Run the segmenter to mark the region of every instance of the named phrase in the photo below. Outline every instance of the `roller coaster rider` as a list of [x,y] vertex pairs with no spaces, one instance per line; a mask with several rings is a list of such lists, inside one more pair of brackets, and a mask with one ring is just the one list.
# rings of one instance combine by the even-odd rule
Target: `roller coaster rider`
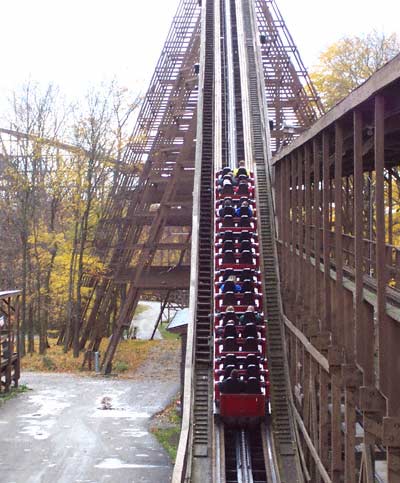
[[238,167],[234,169],[233,173],[236,179],[243,176],[243,177],[248,178],[250,177],[250,174],[248,170],[245,165],[245,161],[243,160],[241,160]]
[[241,203],[241,206],[236,209],[236,213],[235,213],[237,217],[248,216],[246,217],[250,218],[253,216],[253,212],[252,209],[247,200],[246,200]]

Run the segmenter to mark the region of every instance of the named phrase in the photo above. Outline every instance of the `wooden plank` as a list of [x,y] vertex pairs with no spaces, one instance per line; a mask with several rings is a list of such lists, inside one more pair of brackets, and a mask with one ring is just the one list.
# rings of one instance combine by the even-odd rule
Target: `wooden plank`
[[283,314],[283,320],[286,326],[301,343],[305,349],[322,368],[328,373],[330,372],[329,367],[328,359],[324,356],[318,351],[301,331],[289,320],[285,314]]
[[316,449],[313,444],[311,439],[305,427],[301,417],[298,412],[295,406],[292,404],[292,410],[296,420],[298,426],[303,436],[309,450],[313,459],[322,478],[325,483],[332,483],[332,481],[320,458]]

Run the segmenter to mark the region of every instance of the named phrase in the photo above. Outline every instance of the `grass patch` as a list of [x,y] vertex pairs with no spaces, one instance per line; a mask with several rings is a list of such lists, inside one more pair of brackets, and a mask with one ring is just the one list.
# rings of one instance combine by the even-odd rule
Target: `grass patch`
[[[135,371],[148,357],[150,349],[154,346],[153,341],[143,340],[122,340],[118,346],[114,360],[113,367],[113,371],[119,374],[123,374],[127,376]],[[105,351],[108,343],[105,339],[102,344],[103,352]]]
[[167,452],[171,459],[174,464],[175,462],[178,445],[179,443],[180,427],[173,427],[169,428],[163,428],[165,429],[159,428],[153,431],[157,439]]
[[160,413],[155,416],[151,431],[167,452],[174,464],[175,462],[180,435],[181,423],[181,419],[176,408],[176,400]]
[[148,310],[150,307],[146,305],[139,303],[135,311],[134,316],[140,315],[142,313]]
[[172,333],[167,330],[168,322],[164,323],[160,323],[158,328],[163,339],[170,340],[178,340],[180,336],[179,335],[179,334]]
[[[49,339],[50,347],[45,355],[39,355],[38,353],[28,354],[21,359],[21,367],[23,371],[74,373],[79,374],[88,374],[92,376],[93,372],[82,372],[83,353],[80,354],[78,358],[74,358],[71,351],[64,353],[63,346],[56,345],[56,339]],[[154,348],[156,352],[162,345],[168,350],[178,342],[172,341],[122,340],[118,346],[114,360],[112,372],[119,374],[124,377],[128,377],[132,375],[141,364],[148,358],[150,350]],[[109,341],[105,338],[100,345],[100,357],[105,351]]]
[[113,370],[118,373],[126,372],[129,368],[129,365],[124,361],[115,361],[114,365],[113,366]]
[[12,387],[9,392],[5,393],[0,393],[0,406],[3,404],[7,401],[17,396],[18,394],[26,392],[32,390],[27,386],[23,384],[16,387]]

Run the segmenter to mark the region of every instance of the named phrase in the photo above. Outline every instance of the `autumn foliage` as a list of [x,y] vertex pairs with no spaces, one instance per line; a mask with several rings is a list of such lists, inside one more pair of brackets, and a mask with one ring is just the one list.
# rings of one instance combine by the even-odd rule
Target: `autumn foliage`
[[310,72],[311,78],[323,102],[324,106],[328,109],[332,107],[365,81],[376,71],[400,52],[400,42],[396,34],[387,35],[374,31],[364,36],[345,37],[332,44],[320,54],[318,63]]
[[2,252],[0,260],[0,288],[5,289],[19,288],[23,291],[21,311],[22,351],[45,353],[48,346],[47,331],[52,328],[60,332],[65,351],[73,346],[76,357],[79,322],[90,290],[84,280],[104,270],[102,259],[92,251],[93,235],[101,215],[110,187],[118,173],[122,154],[132,128],[132,116],[139,102],[127,89],[121,88],[113,82],[109,85],[91,89],[83,98],[73,103],[67,103],[58,89],[51,85],[45,88],[30,82],[11,95],[8,109],[3,114],[0,126],[24,134],[25,137],[11,136],[4,132],[0,132],[0,241]]

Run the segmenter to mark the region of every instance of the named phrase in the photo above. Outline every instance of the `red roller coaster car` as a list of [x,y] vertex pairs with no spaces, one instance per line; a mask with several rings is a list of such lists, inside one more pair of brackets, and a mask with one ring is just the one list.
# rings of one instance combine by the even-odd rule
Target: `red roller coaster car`
[[[225,420],[236,424],[265,417],[268,410],[269,394],[269,381],[266,354],[266,322],[263,315],[263,298],[261,278],[259,267],[259,250],[257,230],[257,216],[253,174],[248,178],[243,176],[235,185],[228,183],[223,185],[223,171],[216,174],[215,238],[214,314],[214,389],[215,413]],[[233,210],[242,205],[244,199],[251,208],[250,213],[240,216]],[[232,200],[225,204],[226,199]],[[228,209],[222,210],[225,205]]]

